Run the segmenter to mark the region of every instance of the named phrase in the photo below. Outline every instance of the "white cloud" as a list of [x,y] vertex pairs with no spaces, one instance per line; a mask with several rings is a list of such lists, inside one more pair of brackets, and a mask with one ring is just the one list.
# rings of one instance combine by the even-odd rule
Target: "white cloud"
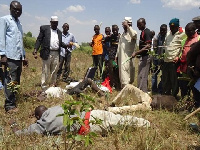
[[130,3],[137,4],[141,3],[141,0],[130,0]]
[[0,16],[2,16],[10,14],[9,6],[4,4],[0,4]]
[[198,0],[161,0],[162,4],[163,2],[163,7],[167,7],[178,10],[188,10],[193,8],[198,7],[200,6],[200,1]]
[[97,20],[81,21],[72,16],[71,15],[68,19],[69,22],[71,22],[71,24],[75,24],[86,25],[96,24],[97,22]]
[[39,16],[35,16],[35,19],[40,22],[49,22],[50,20],[50,18]]
[[54,16],[55,15],[59,17],[65,18],[66,14],[68,14],[68,12],[81,12],[85,10],[85,7],[80,5],[75,5],[77,6],[70,6],[67,8],[63,10],[56,10],[58,11],[54,12]]
[[81,12],[85,10],[85,7],[80,5],[75,5],[77,6],[70,6],[67,8],[66,9],[67,11],[72,12]]

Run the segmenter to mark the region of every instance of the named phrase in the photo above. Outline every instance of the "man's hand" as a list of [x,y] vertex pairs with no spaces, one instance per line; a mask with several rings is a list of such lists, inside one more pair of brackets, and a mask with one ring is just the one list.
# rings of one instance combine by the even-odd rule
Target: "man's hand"
[[37,50],[35,48],[33,52],[32,54],[33,54],[35,59],[37,59]]
[[132,58],[133,58],[137,55],[136,54],[134,51],[132,54]]
[[2,64],[7,66],[7,57],[4,55],[2,55],[1,58],[1,62]]
[[115,60],[114,60],[117,65],[117,59],[119,58],[115,57]]
[[179,59],[179,57],[175,57],[173,61],[173,62],[177,63]]
[[69,48],[72,48],[73,42],[69,42],[70,43],[66,46]]
[[8,123],[10,126],[13,132],[15,132],[19,130],[18,127],[18,126],[15,120],[13,119],[12,119],[8,121]]
[[26,59],[23,60],[23,65],[24,67],[28,67],[28,60]]

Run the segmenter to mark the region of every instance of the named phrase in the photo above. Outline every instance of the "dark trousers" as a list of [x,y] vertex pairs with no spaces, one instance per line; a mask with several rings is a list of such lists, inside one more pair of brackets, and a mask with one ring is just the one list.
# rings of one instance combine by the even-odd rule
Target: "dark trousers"
[[176,97],[178,93],[178,86],[177,71],[177,64],[172,62],[164,62],[163,66],[162,67],[162,80],[163,90],[163,94],[175,96],[173,97]]
[[5,78],[5,74],[4,74],[1,62],[0,63],[0,78],[2,82],[3,86],[4,84]]
[[157,94],[157,92],[161,94],[162,94],[162,77],[159,83],[157,82],[159,71],[160,73],[159,62],[158,60],[153,60],[153,68],[154,66],[152,73],[152,92],[156,92]]
[[97,68],[99,67],[100,72],[100,76],[101,76],[102,70],[102,57],[101,59],[102,55],[92,55],[93,61],[93,66]]
[[[190,94],[190,89],[192,89],[188,86],[189,82],[189,81],[182,80],[178,80],[178,82],[181,92],[181,97],[184,98],[185,96]],[[180,77],[184,77],[181,73],[180,76]]]
[[5,89],[4,87],[5,96],[6,98],[4,107],[6,111],[7,111],[16,107],[16,92],[12,91],[14,90],[10,88],[12,86],[7,86],[12,84],[10,83],[14,83],[15,85],[20,84],[20,78],[22,70],[22,61],[20,60],[16,60],[8,59],[8,64],[7,68],[5,72]]
[[83,91],[89,84],[93,90],[97,92],[99,96],[104,96],[103,90],[102,92],[97,86],[92,80],[93,79],[87,78],[86,78],[76,86],[73,88],[68,90],[67,92],[70,96],[71,95],[77,94],[75,95],[80,96],[80,93],[83,93]]
[[148,78],[150,66],[151,59],[150,56],[144,56],[140,57],[140,59],[138,69],[138,78],[137,85],[138,83],[138,88],[144,92],[148,92]]
[[197,108],[200,107],[200,92],[194,87],[192,88],[193,98],[195,102],[195,105]]
[[[64,56],[66,57],[60,56],[59,65],[59,69],[57,75],[57,76],[59,79],[62,73],[62,78],[65,79],[67,79],[69,75],[70,71],[70,67],[71,57],[71,52],[67,51],[66,55]],[[64,65],[64,70],[63,67],[63,63]]]
[[118,66],[114,66],[113,63],[114,60],[113,59],[109,59],[108,68],[109,75],[110,79],[110,83],[111,87],[113,86],[118,90],[119,90],[121,86],[119,76],[119,71]]

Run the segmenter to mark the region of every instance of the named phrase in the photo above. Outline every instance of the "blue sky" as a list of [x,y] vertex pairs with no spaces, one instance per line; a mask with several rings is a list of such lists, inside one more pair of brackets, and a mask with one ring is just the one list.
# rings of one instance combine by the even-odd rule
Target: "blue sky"
[[[50,16],[57,15],[59,19],[59,24],[58,28],[62,30],[62,24],[66,22],[70,25],[70,32],[74,34],[76,38],[79,43],[84,42],[90,42],[94,33],[93,28],[95,24],[99,24],[102,22],[101,31],[104,35],[104,28],[113,24],[117,24],[120,28],[120,33],[124,32],[121,26],[121,23],[125,17],[132,17],[133,23],[133,28],[137,31],[139,39],[140,32],[137,28],[136,23],[138,19],[142,17],[146,19],[147,25],[148,28],[158,33],[160,25],[164,23],[168,25],[170,20],[175,17],[180,19],[180,24],[183,28],[187,23],[191,22],[193,17],[200,16],[200,0],[97,0],[33,0],[19,0],[23,7],[23,13],[19,20],[22,22],[24,32],[26,33],[29,31],[33,33],[33,36],[37,37],[39,32],[39,27],[42,25],[49,24]],[[9,7],[11,0],[0,0],[0,17],[9,14]]]

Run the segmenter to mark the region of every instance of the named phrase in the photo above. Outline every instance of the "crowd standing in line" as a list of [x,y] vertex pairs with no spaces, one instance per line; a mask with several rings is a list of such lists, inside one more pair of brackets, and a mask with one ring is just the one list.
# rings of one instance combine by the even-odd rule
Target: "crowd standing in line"
[[[92,48],[93,67],[99,67],[101,77],[103,71],[102,68],[103,61],[105,61],[108,67],[104,67],[109,69],[108,74],[110,78],[110,84],[116,88],[122,89],[127,85],[133,83],[135,76],[135,69],[134,58],[139,58],[138,71],[137,87],[141,90],[146,93],[148,92],[148,76],[150,72],[150,68],[151,60],[150,53],[153,41],[153,49],[158,56],[163,56],[163,59],[157,59],[154,55],[153,62],[155,68],[152,79],[152,92],[158,92],[167,95],[173,95],[176,99],[180,86],[181,92],[181,96],[183,97],[189,94],[188,82],[178,81],[178,76],[185,76],[189,75],[193,80],[198,81],[200,80],[200,55],[199,51],[200,47],[199,37],[200,31],[200,16],[192,19],[193,23],[188,23],[185,28],[186,32],[180,26],[179,19],[175,18],[171,19],[169,23],[170,30],[167,33],[167,25],[163,24],[160,27],[160,31],[156,39],[152,40],[153,36],[151,30],[146,27],[146,22],[144,18],[137,19],[137,27],[141,32],[139,42],[139,50],[136,51],[137,32],[132,27],[132,17],[125,17],[122,23],[124,31],[121,35],[118,33],[119,29],[117,25],[112,25],[112,35],[110,27],[106,27],[105,30],[106,36],[100,33],[100,26],[95,24],[94,29],[95,34],[90,45]],[[25,56],[25,51],[23,45],[23,34],[22,27],[18,18],[22,15],[22,5],[17,1],[12,1],[10,4],[10,15],[4,16],[0,18],[0,45],[1,65],[4,65],[6,69],[4,72],[0,72],[4,87],[6,100],[5,101],[5,109],[7,112],[16,110],[16,98],[15,93],[7,87],[13,84],[15,85],[20,84],[20,79],[22,68],[22,64],[27,67],[28,63]],[[37,58],[37,52],[40,48],[40,56],[43,62],[42,69],[41,87],[44,91],[50,86],[56,86],[57,79],[59,78],[62,73],[62,68],[65,60],[65,68],[62,76],[65,80],[69,76],[70,68],[71,53],[76,47],[72,44],[77,42],[73,35],[69,31],[69,26],[67,23],[63,24],[63,33],[57,28],[58,24],[58,16],[52,16],[51,18],[50,25],[42,25],[35,44],[35,48],[33,52],[34,57]],[[195,87],[191,86],[196,107],[200,107],[200,83],[196,82]],[[157,87],[157,78],[159,70],[158,65],[160,65],[162,70],[161,85]]]

